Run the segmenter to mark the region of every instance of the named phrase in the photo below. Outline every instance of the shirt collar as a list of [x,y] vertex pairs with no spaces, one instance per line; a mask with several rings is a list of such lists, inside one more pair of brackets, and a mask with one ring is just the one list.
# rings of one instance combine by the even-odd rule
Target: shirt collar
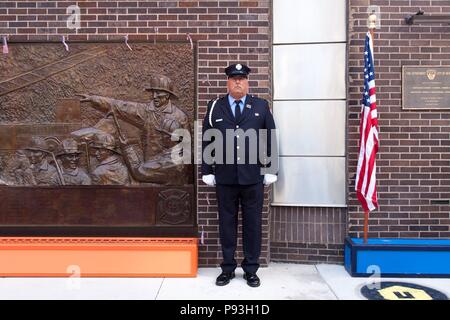
[[[229,93],[228,95],[228,99],[230,106],[233,106],[236,100],[237,99],[233,98]],[[241,99],[239,100],[241,100],[243,105],[245,106],[245,101],[246,103],[247,96],[245,96]]]

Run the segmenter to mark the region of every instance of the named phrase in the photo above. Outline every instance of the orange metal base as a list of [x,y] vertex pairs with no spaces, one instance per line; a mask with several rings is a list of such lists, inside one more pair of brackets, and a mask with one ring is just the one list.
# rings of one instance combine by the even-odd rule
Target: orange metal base
[[90,238],[86,237],[78,238],[5,237],[0,239],[0,277],[7,277],[195,277],[197,273],[198,250],[197,239],[193,238]]

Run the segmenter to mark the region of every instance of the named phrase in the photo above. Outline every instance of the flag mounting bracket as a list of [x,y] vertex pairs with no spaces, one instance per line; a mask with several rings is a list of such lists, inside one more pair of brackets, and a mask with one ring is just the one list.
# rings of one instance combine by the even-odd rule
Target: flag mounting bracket
[[450,15],[425,15],[423,10],[419,10],[418,12],[412,15],[409,15],[405,17],[405,21],[407,25],[411,25],[424,23],[439,24],[449,24],[450,26]]

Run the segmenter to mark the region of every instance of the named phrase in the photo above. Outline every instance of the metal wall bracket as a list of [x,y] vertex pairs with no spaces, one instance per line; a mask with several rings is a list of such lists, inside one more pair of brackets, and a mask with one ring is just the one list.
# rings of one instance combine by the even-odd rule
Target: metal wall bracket
[[409,25],[425,23],[438,24],[450,24],[450,15],[424,15],[424,11],[420,10],[416,13],[416,14],[405,17],[405,23]]

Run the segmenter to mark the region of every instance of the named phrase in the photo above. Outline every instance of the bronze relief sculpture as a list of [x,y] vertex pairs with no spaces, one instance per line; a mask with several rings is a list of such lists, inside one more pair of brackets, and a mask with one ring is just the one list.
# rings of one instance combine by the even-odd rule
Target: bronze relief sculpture
[[71,53],[61,51],[57,44],[11,44],[11,55],[0,61],[0,151],[0,201],[5,205],[0,215],[0,234],[30,235],[27,230],[44,235],[115,235],[170,236],[195,234],[194,166],[180,161],[172,155],[182,156],[184,150],[179,146],[183,138],[178,134],[181,129],[192,135],[195,112],[195,86],[194,55],[188,44],[135,44],[132,53],[118,44],[95,44],[79,43],[71,46]]

